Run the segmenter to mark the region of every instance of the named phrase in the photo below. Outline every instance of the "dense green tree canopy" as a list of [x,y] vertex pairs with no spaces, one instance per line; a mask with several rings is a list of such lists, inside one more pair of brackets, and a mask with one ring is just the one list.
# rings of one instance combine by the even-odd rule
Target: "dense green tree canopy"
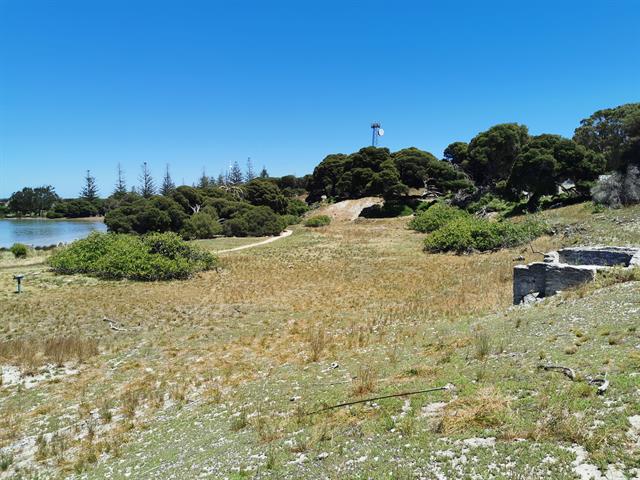
[[573,141],[557,135],[544,134],[533,137],[523,146],[514,163],[511,175],[509,179],[509,186],[519,192],[524,190],[530,193],[530,205],[537,206],[540,196],[556,194],[561,183],[566,180],[572,180],[580,194],[588,194],[590,184],[598,175],[604,171],[604,160],[602,156],[589,150]]
[[474,137],[469,144],[466,158],[461,163],[462,167],[473,179],[479,186],[488,186],[505,181],[511,176],[511,170],[517,156],[528,140],[528,130],[526,126],[513,123],[496,125]]
[[228,220],[224,224],[224,231],[227,236],[237,236],[241,237],[250,236],[267,236],[276,235],[283,231],[286,226],[284,220],[271,209],[264,206],[250,208]]
[[47,213],[47,217],[52,218],[59,218],[63,217],[68,218],[80,218],[96,216],[104,212],[101,207],[102,201],[98,199],[93,201],[91,201],[81,198],[77,199],[65,200],[56,202],[51,210]]
[[287,199],[283,194],[279,187],[275,183],[265,179],[256,178],[246,184],[244,188],[246,200],[253,205],[260,206],[267,206],[277,213],[284,214],[287,208]]
[[121,201],[120,206],[108,212],[105,217],[105,222],[109,230],[118,233],[137,233],[141,234],[152,232],[180,231],[187,217],[180,205],[169,197],[157,196],[145,198],[135,194],[129,194]]
[[8,202],[8,207],[9,211],[14,212],[20,215],[34,214],[40,215],[52,208],[53,204],[61,199],[55,192],[53,186],[43,186],[34,188],[26,187],[19,191],[12,194]]
[[385,148],[368,147],[350,155],[336,154],[327,156],[315,169],[313,174],[308,181],[309,196],[307,201],[311,202],[319,200],[323,195],[335,199],[358,198],[369,195],[381,195],[389,199],[396,198],[407,194],[409,187],[424,187],[426,182],[430,187],[447,192],[469,187],[471,183],[462,172],[449,163],[438,160],[431,154],[413,147],[396,152],[392,154]]
[[418,188],[426,186],[441,192],[446,192],[469,188],[472,184],[470,180],[465,176],[463,172],[447,162],[439,160],[432,154],[413,147],[398,151],[393,155],[402,183],[410,187]]
[[449,162],[455,165],[459,166],[463,164],[467,158],[469,145],[465,142],[460,141],[456,141],[447,146],[444,152],[444,159]]
[[608,109],[600,110],[580,122],[580,126],[575,131],[573,139],[578,143],[598,153],[603,154],[606,160],[608,169],[625,170],[629,164],[640,165],[640,103],[631,103]]

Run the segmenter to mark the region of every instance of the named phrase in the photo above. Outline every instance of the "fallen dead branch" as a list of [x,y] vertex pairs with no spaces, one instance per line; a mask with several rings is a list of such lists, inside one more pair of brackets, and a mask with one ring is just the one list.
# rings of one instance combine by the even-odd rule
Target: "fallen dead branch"
[[587,377],[587,381],[589,385],[592,385],[597,386],[597,394],[601,395],[605,393],[609,386],[609,382],[605,375],[605,377],[603,378],[599,378]]
[[374,397],[342,403],[330,406],[311,412],[305,414],[305,416],[313,415],[319,413],[342,407],[384,399],[406,396],[437,391],[451,391],[455,389],[454,385],[448,384],[441,387],[437,387],[421,390],[405,392]]
[[576,374],[574,370],[568,367],[553,365],[539,365],[538,368],[547,371],[559,371],[572,380],[576,380]]
[[[593,386],[597,386],[597,394],[601,395],[606,392],[610,384],[605,374],[604,378],[587,376],[583,378],[588,384]],[[573,381],[576,381],[578,378],[576,371],[568,367],[557,365],[539,365],[538,368],[547,371],[558,371],[562,373]]]
[[103,320],[104,322],[108,322],[109,324],[110,329],[116,331],[120,331],[124,332],[128,330],[118,325],[118,323],[104,316]]

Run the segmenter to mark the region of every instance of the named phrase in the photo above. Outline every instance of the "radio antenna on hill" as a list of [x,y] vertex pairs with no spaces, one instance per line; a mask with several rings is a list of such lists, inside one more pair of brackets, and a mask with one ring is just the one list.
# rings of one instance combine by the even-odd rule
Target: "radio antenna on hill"
[[384,131],[381,127],[381,125],[379,122],[375,122],[371,124],[372,132],[372,146],[375,147],[378,145],[378,137],[380,137],[384,135]]

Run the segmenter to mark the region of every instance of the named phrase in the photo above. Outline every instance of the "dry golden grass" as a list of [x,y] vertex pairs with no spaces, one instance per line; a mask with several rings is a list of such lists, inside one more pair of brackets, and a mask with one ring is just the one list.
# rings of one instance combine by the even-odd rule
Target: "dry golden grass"
[[453,434],[468,431],[473,428],[485,428],[498,426],[504,422],[505,416],[508,412],[509,408],[509,400],[493,387],[487,387],[477,391],[474,395],[454,400],[448,404],[444,411],[444,415],[438,428],[439,432],[446,434]]
[[[416,336],[417,327],[484,314],[510,305],[513,258],[523,254],[529,262],[540,257],[522,249],[470,256],[422,254],[422,236],[405,229],[406,219],[340,221],[320,231],[299,228],[291,237],[251,250],[224,254],[220,271],[203,273],[187,281],[147,283],[97,281],[80,277],[59,277],[42,270],[31,270],[22,295],[13,295],[10,276],[0,277],[0,335],[7,340],[0,345],[0,361],[33,369],[45,362],[83,361],[93,358],[71,381],[44,385],[51,416],[60,416],[81,397],[106,424],[118,415],[125,418],[102,439],[116,449],[129,430],[164,406],[168,397],[174,405],[186,403],[196,394],[205,402],[216,403],[233,396],[238,387],[258,379],[273,366],[287,364],[302,370],[311,362],[350,358],[357,365],[366,365],[366,350],[379,344],[388,347],[390,365],[398,361],[398,348],[427,343],[431,339]],[[474,339],[447,339],[445,334],[433,344],[435,365],[446,364],[450,355]],[[24,433],[31,418],[14,403],[0,404],[0,417],[13,418],[12,439]],[[376,389],[377,367],[369,365],[359,371],[351,393],[359,397]],[[261,440],[268,441],[277,434],[267,416],[256,424]],[[245,429],[248,420],[243,416],[234,420],[231,429]],[[546,250],[552,241],[545,238],[534,244],[535,250]],[[111,330],[103,317],[116,321],[123,331]],[[72,441],[42,448],[49,454]],[[87,447],[84,463],[90,463],[93,450]],[[95,339],[100,339],[100,356]]]
[[98,355],[98,342],[94,339],[82,337],[75,335],[58,336],[42,339],[30,337],[13,339],[0,342],[0,361],[11,364],[17,364],[32,373],[38,367],[46,363],[53,363],[60,366],[68,361],[84,362],[89,358]]
[[358,397],[370,393],[374,391],[376,386],[376,376],[374,370],[369,366],[361,366],[358,371],[357,375],[353,383],[353,387],[352,392],[354,396]]

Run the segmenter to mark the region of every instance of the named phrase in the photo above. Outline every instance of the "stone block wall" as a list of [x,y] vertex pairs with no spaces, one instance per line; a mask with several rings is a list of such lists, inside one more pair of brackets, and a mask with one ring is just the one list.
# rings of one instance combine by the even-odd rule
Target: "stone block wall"
[[513,276],[513,303],[517,305],[523,302],[528,295],[534,295],[537,299],[553,295],[560,291],[580,285],[594,280],[598,271],[616,266],[624,268],[632,268],[640,265],[640,248],[624,247],[572,247],[545,254],[544,262],[534,262],[527,265],[518,265],[514,267]]

